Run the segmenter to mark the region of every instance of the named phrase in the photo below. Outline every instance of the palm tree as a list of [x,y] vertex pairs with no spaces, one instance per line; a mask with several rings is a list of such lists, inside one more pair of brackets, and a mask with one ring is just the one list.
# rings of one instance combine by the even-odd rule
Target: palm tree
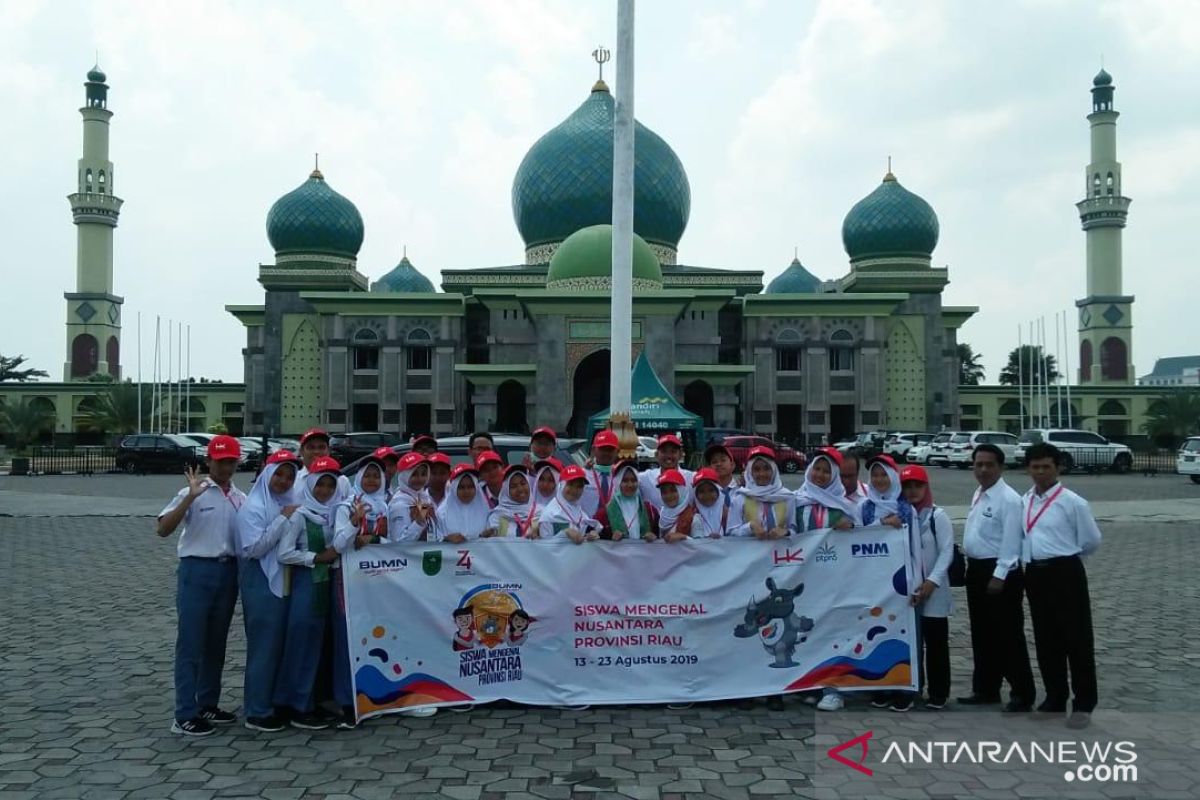
[[978,386],[983,382],[985,375],[985,369],[980,362],[982,355],[974,353],[970,344],[960,342],[957,346],[957,355],[959,362],[959,385]]
[[1003,385],[1043,385],[1043,360],[1045,365],[1046,383],[1053,384],[1060,375],[1058,371],[1054,355],[1045,353],[1043,347],[1031,345],[1023,345],[1010,352],[1007,363],[999,374],[999,383]]
[[1141,427],[1158,445],[1175,448],[1188,436],[1200,434],[1200,391],[1191,390],[1165,394],[1151,404],[1148,410],[1146,422]]
[[24,398],[20,403],[14,405],[0,404],[0,429],[12,436],[15,450],[21,450],[46,431],[53,431],[56,419],[54,411],[41,404]]
[[94,400],[84,412],[81,418],[83,427],[88,430],[111,434],[122,434],[135,433],[148,422],[151,410],[151,402],[148,387],[142,387],[142,419],[139,425],[138,406],[139,386],[130,382],[112,384],[106,391],[95,396]]

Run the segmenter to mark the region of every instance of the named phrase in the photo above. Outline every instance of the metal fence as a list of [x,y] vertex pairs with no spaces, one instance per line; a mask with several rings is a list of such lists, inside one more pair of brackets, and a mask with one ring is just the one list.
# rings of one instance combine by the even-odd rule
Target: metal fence
[[113,472],[117,471],[114,448],[99,446],[84,446],[71,448],[39,447],[33,449],[29,456],[12,458],[11,475],[93,474]]

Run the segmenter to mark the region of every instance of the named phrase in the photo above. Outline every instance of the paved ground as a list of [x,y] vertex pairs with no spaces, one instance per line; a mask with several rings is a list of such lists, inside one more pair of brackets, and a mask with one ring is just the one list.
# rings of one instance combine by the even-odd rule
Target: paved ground
[[[1187,515],[1198,492],[1177,478],[1076,478],[1075,486],[1123,511],[1117,518],[1137,520],[1142,504],[1113,502],[1116,491],[1151,497],[1173,496],[1179,522],[1108,522],[1103,552],[1089,562],[1097,634],[1101,703],[1095,731],[1137,740],[1141,770],[1137,784],[1069,784],[1060,771],[926,770],[881,766],[870,780],[828,760],[825,749],[870,727],[880,742],[884,734],[964,738],[996,725],[996,718],[956,710],[881,716],[858,703],[840,715],[820,715],[794,698],[783,713],[713,704],[679,712],[656,708],[600,708],[578,713],[551,709],[483,709],[419,720],[385,717],[355,731],[256,735],[239,727],[199,741],[170,735],[174,542],[158,540],[145,517],[34,516],[15,509],[28,503],[41,510],[70,495],[87,504],[89,491],[142,496],[143,505],[156,511],[177,481],[164,478],[44,478],[0,483],[0,628],[0,798],[416,797],[471,798],[722,798],[788,795],[815,797],[1101,797],[1194,798],[1200,795],[1200,702],[1193,688],[1200,676],[1200,604],[1192,570],[1200,537],[1200,514]],[[960,614],[951,621],[954,694],[966,692],[969,678],[969,641],[961,595]],[[238,707],[244,651],[239,612],[231,638],[225,706]],[[1073,740],[1059,722],[1001,724],[998,735]],[[966,497],[965,473],[936,471],[940,501]]]

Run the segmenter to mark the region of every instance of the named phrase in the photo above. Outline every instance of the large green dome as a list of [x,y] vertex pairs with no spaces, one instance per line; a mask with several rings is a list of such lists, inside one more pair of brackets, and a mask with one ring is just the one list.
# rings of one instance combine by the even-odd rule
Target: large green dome
[[[563,241],[550,260],[547,275],[547,289],[611,289],[612,225],[602,224],[584,228],[573,233]],[[633,288],[638,289],[661,289],[663,282],[661,267],[653,251],[642,237],[635,234],[633,238]]]
[[420,273],[405,255],[395,267],[371,286],[371,292],[413,292],[430,293],[435,291],[434,285],[427,277]]
[[802,293],[815,293],[819,291],[820,285],[820,280],[806,269],[796,257],[788,267],[767,286],[766,293],[775,294]]
[[[562,123],[541,137],[529,150],[518,169],[511,190],[514,217],[531,262],[545,261],[550,248],[581,228],[599,224],[612,224],[613,138],[614,99],[602,81],[597,83],[587,100]],[[682,164],[667,142],[640,123],[635,123],[635,231],[671,261],[690,215],[690,186]]]
[[842,233],[844,247],[852,261],[870,258],[891,257],[916,257],[926,259],[930,257],[938,241],[940,228],[936,213],[925,200],[904,188],[889,171],[877,189],[854,205],[844,219]]
[[329,187],[319,170],[314,170],[307,181],[275,202],[268,213],[266,226],[268,238],[277,255],[302,254],[329,255],[355,260],[363,240],[364,228],[361,216],[353,203]]

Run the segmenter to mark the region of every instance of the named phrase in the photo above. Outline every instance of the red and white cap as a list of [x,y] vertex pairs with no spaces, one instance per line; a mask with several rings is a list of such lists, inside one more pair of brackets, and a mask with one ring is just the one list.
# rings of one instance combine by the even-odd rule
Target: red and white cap
[[705,467],[695,472],[692,483],[694,487],[705,481],[710,481],[714,483],[719,483],[719,477],[714,468]]
[[657,445],[661,446],[665,444],[672,444],[681,448],[683,447],[683,442],[678,435],[671,433],[667,433],[659,436],[657,440]]
[[543,467],[549,467],[557,473],[562,473],[563,465],[559,459],[552,457],[539,460],[534,463],[534,472],[540,472]]
[[546,436],[556,443],[557,443],[557,435],[553,428],[546,426],[541,426],[533,431],[531,435],[531,439],[540,436]]
[[318,428],[312,428],[301,435],[299,441],[302,447],[309,439],[316,437],[323,438],[329,443],[330,435],[325,430]]
[[309,474],[330,473],[339,473],[341,468],[339,462],[334,458],[330,456],[321,456],[314,460],[311,464],[308,470]]
[[286,463],[296,464],[300,461],[299,457],[290,451],[281,449],[271,454],[265,461],[266,465]]
[[493,462],[503,466],[505,463],[504,459],[494,450],[485,450],[475,459],[475,469],[481,469],[485,464]]
[[438,464],[450,467],[452,463],[449,455],[442,452],[436,452],[426,456],[426,460],[431,466],[434,464]]
[[436,448],[438,444],[436,438],[428,434],[420,434],[411,439],[411,447],[414,449],[418,446],[424,444],[431,444]]
[[657,481],[657,486],[662,486],[668,484],[673,484],[679,486],[686,486],[686,480],[680,471],[676,469],[668,469],[662,471]]
[[478,471],[468,463],[461,463],[454,467],[450,473],[449,478],[450,480],[454,480],[461,476],[461,475],[469,473],[473,476],[478,476]]
[[586,481],[586,474],[582,467],[572,464],[562,469],[559,477],[561,482],[569,482],[573,480],[582,480]]
[[614,430],[599,430],[595,435],[593,441],[593,449],[604,447],[619,448],[619,439]]
[[207,456],[210,461],[233,459],[238,459],[241,455],[241,444],[235,437],[227,435],[217,435],[207,445]]
[[409,452],[401,456],[397,464],[397,471],[406,471],[414,469],[422,464],[427,463],[426,457],[419,453],[413,452]]
[[372,452],[372,457],[384,461],[391,459],[398,459],[400,455],[395,452],[393,448],[389,446],[381,446]]
[[760,445],[751,449],[747,455],[747,461],[748,461],[756,457],[762,457],[774,462],[776,458],[776,452],[771,448],[764,445]]
[[900,472],[900,479],[902,483],[912,481],[929,484],[929,478],[926,470],[922,465],[911,464],[904,467]]

